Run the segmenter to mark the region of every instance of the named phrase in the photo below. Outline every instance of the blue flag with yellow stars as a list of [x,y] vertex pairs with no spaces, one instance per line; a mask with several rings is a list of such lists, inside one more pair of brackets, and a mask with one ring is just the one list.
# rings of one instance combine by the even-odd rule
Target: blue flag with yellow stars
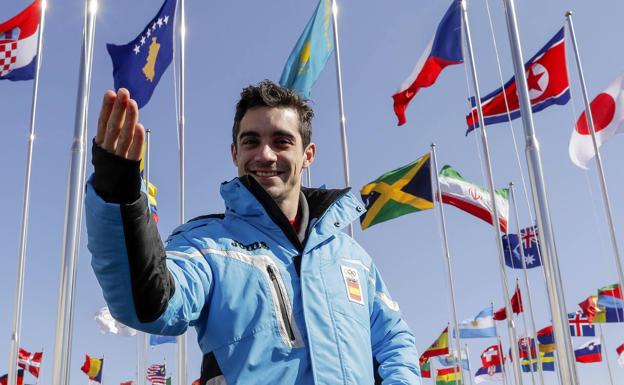
[[106,44],[113,63],[113,73],[115,90],[123,87],[128,89],[132,98],[137,102],[139,108],[143,107],[150,99],[155,88],[163,74],[173,59],[173,42],[174,20],[176,5],[176,0],[165,0],[157,15],[153,18],[138,36],[126,45]]
[[318,5],[312,17],[309,21],[291,53],[283,69],[280,80],[280,84],[284,87],[298,91],[304,98],[309,98],[311,88],[318,78],[334,49],[334,45],[331,27],[332,25],[331,0],[320,0]]

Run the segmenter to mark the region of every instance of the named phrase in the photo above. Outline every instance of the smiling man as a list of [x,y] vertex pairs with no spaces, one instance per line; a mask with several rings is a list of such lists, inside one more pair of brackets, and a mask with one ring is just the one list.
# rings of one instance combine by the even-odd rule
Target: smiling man
[[300,96],[269,81],[245,88],[237,105],[232,134],[231,154],[239,176],[220,185],[226,212],[196,218],[174,230],[164,247],[151,215],[146,195],[142,193],[139,166],[145,131],[138,121],[138,108],[125,89],[105,94],[93,147],[94,173],[87,184],[86,215],[92,265],[112,315],[126,325],[154,334],[180,335],[190,326],[195,327],[203,356],[200,384],[205,385],[236,384],[421,384],[412,332],[401,318],[397,303],[392,300],[372,260],[362,248],[342,230],[363,213],[363,207],[349,190],[327,190],[300,187],[302,170],[312,165],[317,147],[311,141],[313,111]]

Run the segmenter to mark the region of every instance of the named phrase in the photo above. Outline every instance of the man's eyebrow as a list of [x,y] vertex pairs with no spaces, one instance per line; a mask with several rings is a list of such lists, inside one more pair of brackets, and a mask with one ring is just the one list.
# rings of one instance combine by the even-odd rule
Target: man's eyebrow
[[272,136],[284,136],[290,138],[295,138],[295,137],[291,132],[284,130],[277,130],[275,131],[274,131]]
[[246,132],[241,132],[238,137],[238,139],[242,139],[246,137],[258,137],[260,136],[257,132],[253,131],[244,131]]

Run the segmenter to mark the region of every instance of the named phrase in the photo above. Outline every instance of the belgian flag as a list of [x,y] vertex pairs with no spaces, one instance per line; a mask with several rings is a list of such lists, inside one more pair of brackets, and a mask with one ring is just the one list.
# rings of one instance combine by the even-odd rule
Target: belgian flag
[[360,218],[362,230],[371,226],[409,213],[430,209],[434,208],[431,181],[430,152],[411,163],[386,173],[374,181],[364,186],[360,191],[362,199],[368,211]]

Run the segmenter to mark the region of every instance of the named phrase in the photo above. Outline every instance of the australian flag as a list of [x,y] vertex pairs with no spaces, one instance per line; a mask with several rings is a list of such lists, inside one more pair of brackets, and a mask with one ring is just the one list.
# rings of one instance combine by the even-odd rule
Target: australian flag
[[132,98],[137,102],[140,109],[150,100],[152,94],[162,75],[173,59],[173,42],[174,20],[176,5],[176,0],[165,0],[158,13],[135,39],[125,45],[106,44],[113,63],[113,73],[115,90],[123,87],[128,89]]
[[524,247],[525,263],[527,269],[534,268],[542,265],[538,240],[538,231],[537,226],[532,226],[521,230],[520,239],[517,234],[508,234],[502,236],[502,240],[504,252],[505,262],[507,266],[516,269],[523,269],[521,258],[521,242]]
[[[569,83],[567,75],[564,35],[564,31],[562,27],[554,37],[525,64],[526,75],[530,101],[534,113],[554,104],[563,105],[567,103],[570,98]],[[504,122],[520,117],[520,109],[515,78],[514,76],[504,86],[481,98],[483,112],[485,124],[490,124]],[[472,110],[466,117],[468,128],[467,134],[479,125],[477,116],[475,99],[471,97]]]

